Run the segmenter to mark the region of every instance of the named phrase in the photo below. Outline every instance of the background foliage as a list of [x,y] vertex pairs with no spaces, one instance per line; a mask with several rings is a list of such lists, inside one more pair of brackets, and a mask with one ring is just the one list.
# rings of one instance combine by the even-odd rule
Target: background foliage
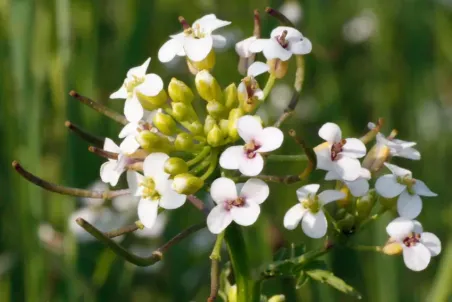
[[[204,301],[209,289],[209,247],[202,243],[212,242],[212,236],[207,232],[172,249],[159,266],[149,271],[135,268],[114,257],[99,243],[79,243],[68,231],[68,217],[80,204],[75,199],[48,193],[27,183],[12,171],[10,162],[18,158],[25,167],[48,180],[76,187],[86,187],[97,179],[101,159],[87,152],[85,143],[67,132],[63,122],[68,119],[101,136],[114,136],[120,126],[69,98],[68,91],[73,89],[122,111],[122,101],[108,101],[108,95],[119,87],[128,68],[141,64],[149,55],[153,58],[150,68],[168,83],[172,76],[191,82],[183,62],[166,67],[158,62],[156,54],[169,35],[181,30],[176,18],[180,15],[191,21],[207,13],[215,12],[221,19],[234,21],[227,34],[236,41],[252,33],[252,10],[258,8],[262,13],[265,6],[280,7],[284,2],[273,0],[199,0],[191,1],[171,0],[129,1],[115,0],[0,0],[0,208],[0,301]],[[304,15],[299,29],[314,42],[314,52],[307,57],[307,74],[301,102],[297,114],[285,128],[294,127],[312,145],[320,143],[316,130],[326,121],[336,121],[350,136],[365,133],[367,121],[385,117],[385,132],[397,127],[401,138],[417,141],[423,157],[421,162],[397,161],[427,183],[440,197],[424,201],[425,210],[419,218],[425,229],[436,233],[443,241],[444,250],[423,273],[414,273],[404,267],[402,259],[376,254],[339,250],[327,256],[328,263],[336,274],[362,292],[365,301],[450,301],[452,277],[452,213],[450,176],[452,143],[452,2],[448,0],[369,0],[355,1],[307,0],[302,3]],[[320,246],[320,241],[308,240],[299,229],[289,233],[282,228],[283,213],[295,202],[295,187],[272,186],[272,196],[265,202],[259,222],[246,230],[252,262],[256,264],[271,260],[272,249],[289,242],[305,242],[311,247]],[[311,282],[294,292],[291,281],[270,282],[265,288],[268,294],[285,293],[289,301],[349,301],[353,299],[322,285]],[[163,237],[168,238],[190,224],[201,221],[204,217],[188,204],[172,212]],[[236,71],[237,59],[231,47],[226,53],[218,54],[214,74],[222,85],[241,80]],[[361,243],[382,244],[387,239],[384,227],[392,217],[388,215],[360,236]],[[53,249],[38,236],[44,222],[50,223],[63,238],[57,250]],[[284,106],[284,86],[279,86],[269,106],[269,118]],[[267,168],[275,173],[286,174],[300,170],[297,166],[288,168],[275,165]],[[267,34],[277,23],[263,16],[263,32]],[[356,42],[361,29],[368,29],[371,23],[369,38]],[[298,153],[297,147],[287,140],[284,153]],[[350,22],[363,15],[369,18],[353,27]],[[283,82],[292,85],[289,75]]]

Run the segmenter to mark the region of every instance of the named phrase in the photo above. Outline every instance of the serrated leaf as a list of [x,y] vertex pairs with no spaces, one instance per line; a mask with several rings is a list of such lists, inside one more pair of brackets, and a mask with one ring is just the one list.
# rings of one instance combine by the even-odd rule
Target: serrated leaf
[[331,272],[326,270],[319,269],[310,270],[305,272],[309,277],[322,283],[325,283],[344,293],[355,297],[359,299],[362,298],[361,294],[352,287],[343,281],[343,280],[336,276]]

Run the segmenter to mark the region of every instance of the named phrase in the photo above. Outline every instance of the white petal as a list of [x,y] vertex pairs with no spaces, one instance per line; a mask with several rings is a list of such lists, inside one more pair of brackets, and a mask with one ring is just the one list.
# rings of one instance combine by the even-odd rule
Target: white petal
[[425,232],[421,234],[420,242],[429,250],[431,254],[431,256],[436,256],[440,254],[441,250],[441,244],[440,239],[434,234],[429,232]]
[[303,39],[303,35],[297,29],[290,27],[284,26],[280,26],[274,29],[273,29],[270,35],[273,38],[280,36],[284,31],[287,31],[286,39],[291,39],[295,38],[299,39]]
[[123,153],[128,154],[132,154],[137,150],[139,149],[140,145],[136,139],[135,136],[131,135],[133,136],[127,136],[120,145],[120,149]]
[[209,14],[197,20],[193,23],[192,27],[195,28],[198,26],[206,33],[209,34],[213,31],[217,29],[228,25],[232,23],[231,22],[218,19],[216,17],[214,14]]
[[262,62],[255,62],[248,68],[247,72],[247,76],[251,76],[255,77],[266,72],[268,72],[269,68],[269,67],[266,63]]
[[243,140],[247,143],[254,139],[259,135],[262,130],[262,126],[260,122],[254,117],[250,115],[246,115],[238,119],[237,124],[237,129],[240,136]]
[[405,148],[401,150],[392,155],[405,158],[413,160],[420,160],[421,156],[420,152],[417,150],[413,148]]
[[411,171],[408,170],[397,166],[392,164],[386,163],[383,164],[395,175],[400,177],[404,177],[408,175],[411,177],[412,174]]
[[365,168],[361,168],[360,175],[359,177],[364,179],[369,180],[371,179],[371,174],[369,170]]
[[406,266],[410,269],[414,271],[421,271],[425,269],[428,265],[430,261],[431,257],[430,250],[422,244],[417,244],[410,247],[403,246],[403,258]]
[[126,89],[124,85],[122,85],[118,90],[110,95],[110,99],[127,99],[128,95],[127,89]]
[[152,58],[148,58],[141,66],[134,67],[130,69],[127,73],[127,78],[140,77],[146,76],[145,75],[147,70],[150,62]]
[[421,213],[422,209],[422,201],[421,199],[417,194],[411,195],[406,191],[404,191],[399,197],[397,203],[397,209],[400,216],[410,219],[414,219],[415,218]]
[[253,55],[253,53],[249,50],[252,43],[258,39],[254,36],[252,36],[248,38],[237,43],[236,42],[235,49],[237,53],[240,57],[247,58]]
[[269,194],[269,188],[267,184],[263,181],[259,179],[256,179],[252,178],[247,181],[243,186],[241,190],[239,195],[242,197],[245,197],[246,201],[250,201],[260,205],[262,203],[268,198]]
[[269,45],[270,39],[257,39],[249,45],[249,51],[253,53],[256,53],[261,52]]
[[142,188],[140,185],[144,180],[144,176],[134,171],[127,171],[127,181],[130,192],[131,195],[136,196],[141,196],[142,192]]
[[340,175],[341,178],[346,181],[353,181],[355,180],[359,177],[361,169],[361,165],[358,159],[348,157],[344,156],[340,156],[339,159],[334,160],[332,166],[335,172]]
[[325,180],[341,180],[340,176],[334,171],[328,171],[325,176]]
[[279,129],[275,127],[268,127],[266,128],[265,128],[256,136],[255,140],[259,143],[261,147],[258,150],[258,152],[269,152],[278,149],[282,145],[284,138],[283,132]]
[[296,192],[297,196],[297,197],[300,201],[305,199],[309,196],[307,195],[315,195],[318,191],[320,187],[320,185],[318,184],[311,184],[300,187]]
[[310,40],[306,38],[305,37],[302,41],[298,41],[294,43],[289,43],[289,50],[293,53],[298,55],[302,55],[309,54],[312,50],[312,44]]
[[342,192],[337,190],[326,190],[317,195],[322,205],[325,205],[333,201],[339,200],[344,198],[346,197],[345,193]]
[[248,99],[248,94],[246,86],[244,82],[242,82],[238,85],[237,90],[238,94],[242,96],[242,94],[244,99]]
[[331,144],[337,143],[341,141],[342,137],[341,129],[340,128],[337,124],[328,122],[323,125],[319,130],[318,135],[323,139]]
[[341,154],[348,157],[356,158],[360,158],[365,156],[366,154],[366,148],[364,144],[361,140],[354,138],[347,138],[346,141],[345,145],[343,146],[343,150]]
[[214,234],[218,234],[222,232],[232,221],[232,217],[230,213],[230,212],[225,209],[223,204],[219,204],[212,209],[208,215],[207,220],[207,225],[210,232]]
[[152,228],[154,225],[156,221],[158,213],[158,208],[159,204],[158,200],[145,199],[141,199],[138,205],[138,215],[139,219],[143,225],[147,228]]
[[188,58],[193,61],[197,62],[201,61],[206,58],[209,53],[212,49],[213,43],[212,37],[211,36],[207,36],[205,37],[200,39],[196,39],[192,37],[186,37],[184,41],[184,49]]
[[138,91],[142,94],[150,97],[158,95],[163,88],[163,82],[161,78],[156,74],[147,74],[143,83],[142,83],[135,88]]
[[254,158],[249,158],[245,156],[241,157],[239,161],[239,170],[243,175],[248,176],[255,176],[259,174],[263,169],[264,163],[263,156],[262,158],[261,154],[257,153]]
[[128,98],[125,103],[124,112],[124,114],[126,118],[129,122],[137,122],[143,117],[144,111],[143,107],[139,101],[136,97],[131,97],[133,98]]
[[385,198],[392,198],[397,196],[401,194],[406,188],[406,186],[401,184],[397,182],[397,177],[391,174],[387,174],[382,176],[377,180],[375,184],[375,188],[378,194]]
[[118,145],[112,140],[108,138],[105,138],[104,144],[103,147],[104,150],[109,152],[118,153],[120,152],[120,149]]
[[413,188],[416,193],[417,194],[421,196],[433,197],[437,196],[437,194],[431,191],[426,185],[423,181],[416,179],[416,181]]
[[423,233],[423,228],[420,222],[416,220],[413,220],[414,226],[413,232],[417,233],[415,234],[419,234]]
[[164,191],[158,190],[161,195],[160,203],[160,207],[164,208],[169,210],[178,208],[182,206],[185,202],[186,200],[186,195],[180,194],[173,190],[172,188],[172,184],[173,180],[167,180],[166,183],[166,188]]
[[241,207],[232,207],[230,211],[233,220],[238,224],[243,226],[247,226],[251,225],[255,223],[260,213],[260,206],[257,204],[253,202],[246,201],[244,205]]
[[152,153],[146,157],[143,163],[143,167],[144,175],[147,176],[153,176],[162,175],[162,174],[167,176],[168,179],[169,175],[164,172],[164,165],[166,161],[169,157],[167,154],[160,152],[154,152],[156,153]]
[[402,217],[398,217],[390,222],[387,226],[386,229],[387,232],[390,237],[400,242],[412,233],[415,227],[413,221],[409,219]]
[[225,169],[234,170],[238,169],[239,167],[239,159],[246,155],[244,155],[244,147],[242,146],[233,146],[229,147],[221,154],[219,162],[221,167]]
[[213,43],[213,47],[216,48],[224,48],[227,44],[227,40],[224,36],[220,35],[212,35]]
[[[330,143],[326,142],[319,145],[314,148],[314,151],[316,155],[317,160],[317,164],[316,169],[319,169],[328,171],[333,169],[333,162],[331,158],[331,148]],[[335,172],[338,176],[340,179],[340,175]]]
[[291,230],[295,229],[300,222],[303,216],[308,210],[303,207],[300,203],[297,203],[297,204],[290,208],[285,214],[283,223],[285,228]]
[[112,186],[116,186],[120,177],[121,173],[120,173],[116,170],[117,162],[115,161],[107,161],[101,165],[100,172],[100,176],[103,182],[108,183]]
[[353,196],[358,197],[364,196],[369,190],[369,183],[367,179],[362,178],[358,178],[357,180],[350,182],[346,182],[346,184],[350,191]]
[[222,205],[226,201],[235,200],[237,197],[237,193],[236,186],[233,180],[230,179],[225,177],[221,177],[214,180],[214,181],[211,186],[210,191],[212,198],[217,204]]
[[176,55],[178,53],[182,50],[183,50],[183,39],[171,39],[165,43],[159,50],[158,55],[159,60],[164,63],[171,61]]
[[279,59],[283,61],[285,61],[289,60],[293,53],[285,49],[274,39],[270,39],[269,41],[263,50],[264,57],[268,60],[275,59]]
[[120,138],[124,138],[131,135],[136,135],[139,133],[138,130],[140,127],[138,123],[128,123],[123,127],[118,136]]
[[327,221],[323,211],[321,211],[321,210],[314,214],[310,212],[309,211],[305,213],[302,219],[301,225],[303,230],[306,235],[312,238],[320,238],[324,236],[325,236],[327,229]]

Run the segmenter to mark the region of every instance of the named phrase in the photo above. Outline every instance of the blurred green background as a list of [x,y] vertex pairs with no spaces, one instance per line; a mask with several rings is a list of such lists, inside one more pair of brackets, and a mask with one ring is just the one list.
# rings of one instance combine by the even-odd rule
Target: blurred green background
[[[205,301],[209,290],[209,255],[213,238],[208,232],[202,232],[171,249],[163,262],[151,270],[139,269],[114,256],[99,243],[80,241],[70,229],[68,218],[82,204],[79,200],[43,191],[20,178],[11,167],[12,160],[17,159],[29,170],[51,181],[83,189],[98,179],[101,160],[87,151],[87,144],[67,131],[63,121],[69,120],[99,135],[115,138],[120,126],[71,99],[67,92],[72,89],[121,111],[124,102],[109,100],[108,96],[122,84],[126,71],[152,57],[150,71],[159,74],[167,84],[173,76],[193,84],[183,60],[166,66],[157,61],[157,52],[168,36],[181,30],[176,18],[181,14],[190,22],[209,12],[234,23],[222,31],[234,42],[252,34],[252,10],[258,8],[262,13],[266,5],[278,8],[287,3],[283,1],[241,0],[157,0],[153,1],[123,0],[0,0],[0,232],[0,301]],[[366,123],[381,117],[385,118],[385,133],[397,127],[401,139],[417,141],[423,161],[395,160],[413,172],[415,177],[424,180],[440,197],[424,199],[424,211],[419,218],[426,230],[436,233],[443,241],[443,251],[424,272],[416,273],[406,269],[401,258],[342,250],[329,254],[326,259],[333,271],[362,293],[365,301],[452,301],[452,191],[450,173],[452,165],[452,0],[353,1],[312,0],[289,3],[291,18],[297,17],[297,5],[303,9],[297,26],[314,44],[313,53],[307,56],[305,85],[296,115],[284,128],[294,127],[312,145],[318,144],[317,130],[326,120],[338,123],[349,136],[366,133]],[[282,228],[282,216],[295,201],[296,186],[284,187],[275,185],[258,222],[245,230],[250,249],[250,258],[254,265],[271,260],[272,248],[283,242],[305,242],[311,247],[318,247],[322,242],[307,239],[299,228],[289,233]],[[286,293],[288,301],[350,301],[354,300],[324,285],[311,282],[298,291],[293,290],[290,281],[277,281],[266,286],[266,294]],[[140,239],[145,246],[145,254],[189,225],[204,220],[202,214],[188,204],[182,208],[172,211],[161,238],[144,239],[124,238],[123,245],[131,247]],[[232,43],[227,51],[218,54],[214,74],[223,86],[241,79],[236,70],[237,59]],[[266,108],[269,121],[273,120],[288,100],[287,89],[293,82],[289,74],[275,89]],[[392,212],[355,239],[363,244],[383,244],[386,240],[385,225],[396,215]],[[283,167],[279,164],[267,167],[276,174],[297,173],[303,166]],[[278,24],[274,20],[262,15],[264,36]],[[283,152],[295,154],[300,150],[287,139]]]

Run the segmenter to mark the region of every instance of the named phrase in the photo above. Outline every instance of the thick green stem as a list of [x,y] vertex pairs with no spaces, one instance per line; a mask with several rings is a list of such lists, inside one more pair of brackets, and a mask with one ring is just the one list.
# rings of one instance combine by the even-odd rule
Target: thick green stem
[[188,161],[187,160],[187,165],[190,167],[196,164],[201,161],[210,153],[211,147],[207,146],[203,148],[203,150],[192,159]]
[[268,78],[265,86],[263,90],[263,94],[264,94],[263,100],[265,100],[268,96],[272,89],[275,83],[276,77],[272,74],[270,74]]
[[307,156],[303,154],[304,155],[269,155],[266,159],[271,162],[301,162],[308,161],[308,157]]

